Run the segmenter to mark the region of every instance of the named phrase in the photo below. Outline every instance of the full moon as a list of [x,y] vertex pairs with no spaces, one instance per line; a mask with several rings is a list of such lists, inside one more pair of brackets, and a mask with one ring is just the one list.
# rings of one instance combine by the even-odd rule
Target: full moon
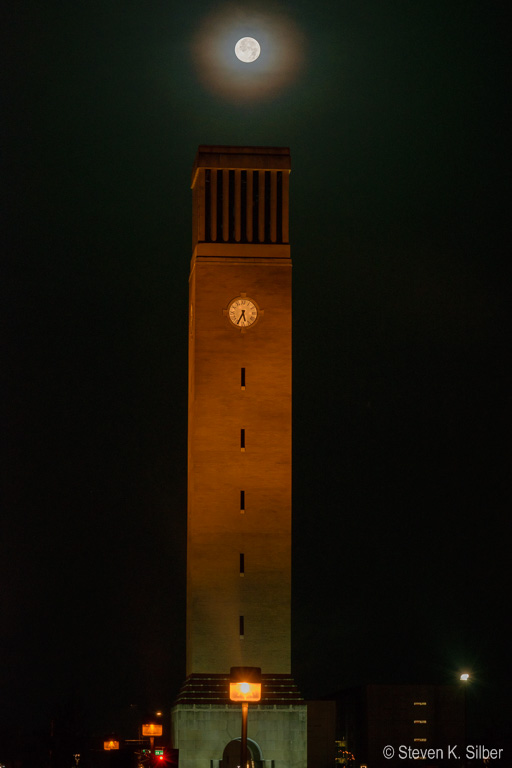
[[244,37],[237,42],[235,48],[235,53],[238,59],[243,62],[250,63],[254,61],[259,57],[261,50],[259,43],[254,38],[248,37]]

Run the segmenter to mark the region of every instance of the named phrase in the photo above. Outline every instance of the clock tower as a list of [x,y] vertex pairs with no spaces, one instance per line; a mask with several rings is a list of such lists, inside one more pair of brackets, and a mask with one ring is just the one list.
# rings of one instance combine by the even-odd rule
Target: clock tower
[[239,763],[240,707],[229,700],[230,667],[260,667],[262,672],[262,699],[249,708],[249,758],[255,765],[279,768],[306,768],[306,708],[291,676],[291,327],[291,265],[288,222],[290,156],[287,148],[200,146],[192,173],[193,205],[193,248],[190,276],[189,327],[188,507],[187,564],[187,677],[173,710],[174,746],[180,750],[180,768],[235,768]]

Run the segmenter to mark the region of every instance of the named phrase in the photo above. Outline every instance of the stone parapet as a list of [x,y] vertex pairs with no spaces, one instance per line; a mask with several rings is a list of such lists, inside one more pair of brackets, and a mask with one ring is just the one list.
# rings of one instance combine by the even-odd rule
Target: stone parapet
[[[231,704],[229,697],[229,684],[230,678],[229,674],[199,674],[195,673],[188,676],[184,683],[176,700],[176,704],[184,704],[240,706]],[[303,702],[301,694],[291,675],[281,674],[262,674],[262,697],[259,705],[251,705],[251,709],[256,706],[262,708]]]

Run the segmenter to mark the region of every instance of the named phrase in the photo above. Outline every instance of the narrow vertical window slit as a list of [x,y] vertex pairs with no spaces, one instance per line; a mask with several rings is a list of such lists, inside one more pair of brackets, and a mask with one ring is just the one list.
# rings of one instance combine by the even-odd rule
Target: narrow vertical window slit
[[252,224],[253,236],[252,241],[259,241],[259,191],[260,187],[259,180],[259,171],[254,171],[253,174],[252,211]]
[[241,238],[242,242],[247,242],[247,171],[242,169],[241,174],[241,200],[240,204],[241,210]]
[[220,239],[223,235],[223,215],[224,205],[223,201],[224,187],[224,171],[217,171],[216,174],[216,240]]
[[214,242],[217,240],[218,218],[218,208],[217,204],[218,188],[218,174],[216,169],[212,169],[210,172],[211,179],[210,184],[210,220],[209,224],[210,228],[210,240]]
[[231,190],[229,181],[230,181],[229,175],[230,173],[228,169],[222,169],[222,238],[224,242],[228,242],[230,233],[230,200]]
[[229,177],[228,218],[228,234],[227,241],[231,242],[235,242],[235,170],[228,170]]
[[205,173],[205,241],[211,241],[211,170],[206,168]]
[[271,242],[271,171],[264,171],[264,218],[263,237],[260,239],[264,242]]
[[283,241],[283,173],[281,170],[277,175],[277,242],[282,243]]

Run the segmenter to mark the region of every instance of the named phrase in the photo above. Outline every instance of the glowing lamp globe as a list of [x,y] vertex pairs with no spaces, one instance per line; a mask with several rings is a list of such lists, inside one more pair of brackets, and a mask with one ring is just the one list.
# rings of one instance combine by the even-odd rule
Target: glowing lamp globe
[[142,724],[142,735],[151,737],[158,736],[162,735],[163,728],[162,724],[152,723]]
[[256,702],[261,700],[261,684],[257,683],[252,683],[242,682],[234,683],[230,682],[230,699],[234,702]]
[[230,699],[234,702],[256,702],[261,700],[261,668],[236,667],[231,669],[230,682]]
[[118,740],[110,739],[111,740],[104,741],[104,750],[108,751],[111,750],[119,750],[119,742]]

